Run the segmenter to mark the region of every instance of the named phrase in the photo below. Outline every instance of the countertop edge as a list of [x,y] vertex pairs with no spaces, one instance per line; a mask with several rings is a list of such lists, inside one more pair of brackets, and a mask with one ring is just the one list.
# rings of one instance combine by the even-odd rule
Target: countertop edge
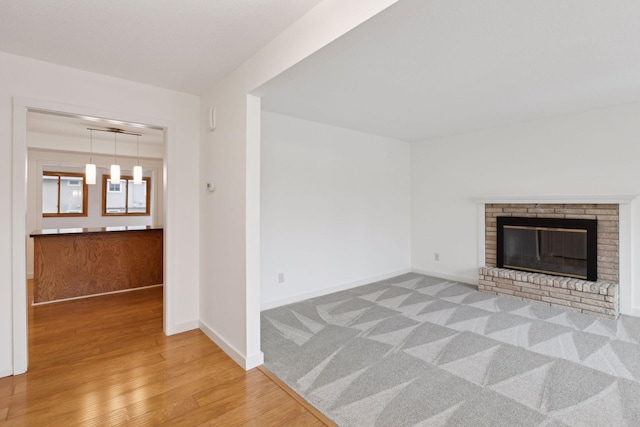
[[105,234],[131,232],[161,231],[165,228],[162,226],[118,226],[114,227],[104,227],[82,228],[73,228],[51,229],[36,230],[30,233],[29,236],[34,238],[39,237],[46,237],[57,236],[74,235]]

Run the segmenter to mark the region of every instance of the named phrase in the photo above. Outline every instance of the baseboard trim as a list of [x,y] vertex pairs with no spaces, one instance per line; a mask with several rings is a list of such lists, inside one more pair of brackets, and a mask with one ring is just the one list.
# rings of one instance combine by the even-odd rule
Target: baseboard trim
[[444,279],[449,280],[460,282],[476,286],[478,285],[477,278],[473,279],[467,277],[447,274],[445,273],[433,271],[428,270],[419,268],[412,268],[411,270],[412,272],[425,275]]
[[13,369],[2,369],[4,370],[0,370],[0,378],[8,377],[13,375]]
[[263,311],[309,299],[349,289],[382,280],[388,279],[399,275],[408,273],[413,270],[410,268],[406,268],[383,274],[374,276],[340,284],[310,292],[296,295],[281,299],[269,301],[261,304],[260,310]]
[[199,322],[199,329],[217,345],[230,357],[239,365],[244,369],[247,370],[254,368],[263,364],[264,360],[264,355],[261,351],[247,358],[225,339],[217,333],[209,326],[201,320]]
[[32,280],[34,278],[34,274],[32,271],[31,273],[27,273],[27,278],[28,280]]
[[166,335],[173,335],[189,331],[196,329],[199,329],[199,321],[197,320],[191,320],[183,322],[176,324],[174,324],[171,328],[171,332]]
[[165,286],[162,284],[157,284],[159,285],[154,285],[120,290],[101,293],[81,296],[62,299],[47,301],[36,303],[32,303],[33,306],[36,306],[49,304],[74,300],[90,298],[121,293],[138,291],[153,288]]
[[246,360],[244,368],[245,370],[249,370],[263,365],[264,363],[264,353],[261,351],[256,354],[253,355],[246,358]]

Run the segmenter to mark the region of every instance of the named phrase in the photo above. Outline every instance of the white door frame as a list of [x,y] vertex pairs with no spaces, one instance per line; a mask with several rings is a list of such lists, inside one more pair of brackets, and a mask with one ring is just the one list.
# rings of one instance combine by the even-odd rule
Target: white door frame
[[170,296],[173,285],[172,276],[173,266],[169,264],[172,259],[170,247],[170,233],[167,233],[169,210],[167,191],[170,181],[168,177],[168,165],[172,161],[169,157],[173,143],[175,127],[173,123],[164,119],[76,106],[40,100],[14,97],[13,100],[12,171],[12,277],[13,375],[26,373],[28,365],[28,350],[26,245],[27,232],[26,227],[27,203],[27,115],[28,109],[36,109],[117,120],[134,123],[148,124],[165,128],[165,145],[163,174],[164,244],[164,331],[168,334],[173,333],[170,320],[173,300]]

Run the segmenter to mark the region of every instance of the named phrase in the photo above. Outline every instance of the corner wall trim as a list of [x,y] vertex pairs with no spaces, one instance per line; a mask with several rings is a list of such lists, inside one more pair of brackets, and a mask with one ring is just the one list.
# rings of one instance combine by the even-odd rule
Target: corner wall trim
[[353,281],[340,284],[310,292],[296,295],[281,299],[265,302],[261,304],[261,311],[267,310],[285,305],[291,304],[311,298],[317,297],[364,285],[378,281],[388,279],[403,274],[412,272],[411,267],[398,270]]
[[239,365],[244,369],[247,370],[254,368],[263,364],[264,360],[264,354],[261,352],[248,357],[244,356],[209,326],[202,321],[199,321],[199,329]]

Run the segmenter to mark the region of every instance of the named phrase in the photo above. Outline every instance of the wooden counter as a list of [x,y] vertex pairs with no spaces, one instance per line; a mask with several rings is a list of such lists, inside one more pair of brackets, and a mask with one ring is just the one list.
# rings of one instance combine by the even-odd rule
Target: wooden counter
[[34,238],[34,302],[39,303],[126,290],[163,283],[163,227],[147,226],[124,226],[122,227],[54,229],[33,231],[29,236]]

